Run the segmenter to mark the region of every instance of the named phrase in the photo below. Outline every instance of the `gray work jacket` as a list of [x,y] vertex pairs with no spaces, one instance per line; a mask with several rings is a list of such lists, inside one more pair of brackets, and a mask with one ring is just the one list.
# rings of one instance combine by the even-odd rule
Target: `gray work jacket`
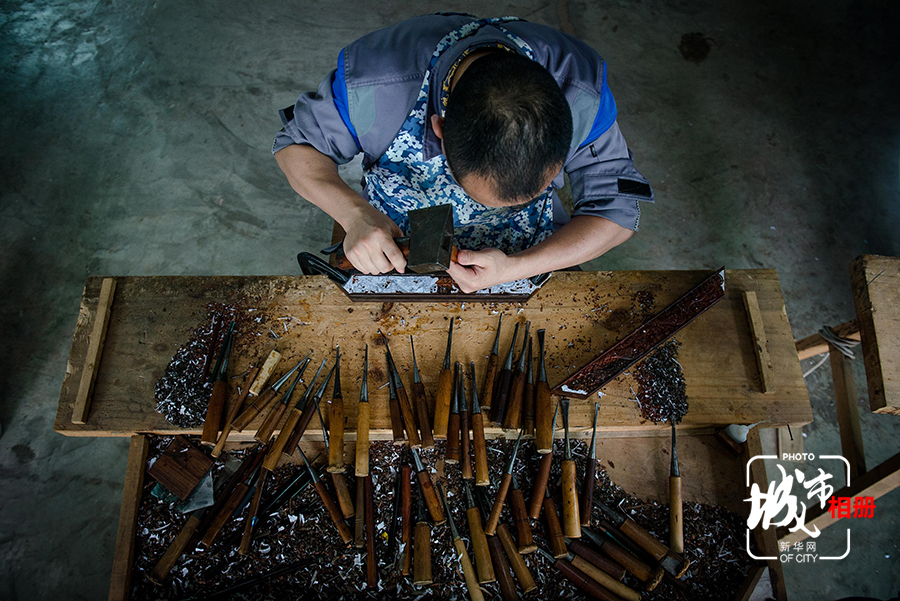
[[[449,32],[474,19],[470,16],[437,14],[417,17],[369,34],[343,48],[338,58],[338,68],[325,78],[316,91],[301,95],[294,106],[279,111],[284,128],[276,135],[273,153],[293,144],[309,144],[341,165],[362,152],[364,168],[376,162],[391,144],[412,109],[436,45]],[[616,104],[606,84],[606,63],[589,45],[551,28],[525,21],[510,21],[500,25],[529,43],[536,58],[558,82],[573,112],[573,140],[564,168],[570,179],[575,208],[571,215],[599,215],[627,229],[638,230],[640,215],[639,201],[653,201],[653,192],[646,179],[634,168],[632,155],[616,123]],[[500,42],[521,53],[498,27],[488,24],[475,34],[457,42],[441,55],[432,72],[426,125],[438,110],[440,84],[457,58],[470,47]],[[426,160],[440,154],[440,141],[429,126],[425,128],[424,152]],[[562,170],[552,183],[557,190],[565,184]]]

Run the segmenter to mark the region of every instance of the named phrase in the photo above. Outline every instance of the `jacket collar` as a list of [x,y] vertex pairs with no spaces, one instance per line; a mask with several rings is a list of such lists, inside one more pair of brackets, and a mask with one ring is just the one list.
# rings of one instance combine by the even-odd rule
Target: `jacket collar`
[[429,160],[441,154],[441,140],[435,135],[431,123],[431,115],[441,114],[439,109],[441,86],[453,64],[468,49],[486,45],[502,44],[520,54],[526,54],[508,38],[502,31],[491,25],[487,25],[479,29],[476,33],[457,42],[442,52],[431,72],[429,84],[429,96],[426,103],[423,146],[423,160]]

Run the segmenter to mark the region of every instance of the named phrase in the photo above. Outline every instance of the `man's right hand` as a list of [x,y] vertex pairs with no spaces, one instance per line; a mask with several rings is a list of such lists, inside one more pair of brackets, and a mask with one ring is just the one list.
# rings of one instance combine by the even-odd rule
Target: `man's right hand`
[[401,273],[405,270],[406,260],[392,238],[402,236],[402,231],[391,219],[373,207],[340,179],[335,162],[309,145],[291,145],[277,152],[275,158],[294,190],[303,197],[323,210],[342,226],[346,233],[343,245],[345,255],[358,270],[366,274],[386,273],[394,269]]
[[402,252],[394,241],[394,237],[401,237],[403,233],[394,221],[367,203],[360,207],[356,215],[347,221],[345,227],[346,235],[343,242],[344,253],[357,270],[365,274],[381,274],[394,270],[403,274],[407,262]]

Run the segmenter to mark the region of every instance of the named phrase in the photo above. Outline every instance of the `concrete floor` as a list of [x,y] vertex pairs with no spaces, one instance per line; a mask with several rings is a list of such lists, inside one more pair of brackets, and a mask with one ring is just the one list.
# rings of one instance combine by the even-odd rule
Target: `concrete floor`
[[[51,430],[84,278],[89,275],[296,274],[296,252],[324,247],[331,231],[327,217],[295,196],[268,153],[281,109],[332,70],[339,48],[369,31],[421,13],[450,9],[482,14],[512,14],[568,30],[597,48],[610,64],[609,80],[620,109],[619,123],[659,201],[644,208],[641,234],[589,266],[608,269],[778,268],[796,338],[854,317],[847,265],[858,253],[900,254],[900,122],[896,94],[900,86],[900,6],[887,0],[859,2],[715,2],[710,0],[654,2],[467,2],[307,2],[40,1],[0,3],[0,333],[0,422],[0,599],[98,599],[106,596],[128,441],[64,438]],[[900,590],[900,491],[879,500],[874,519],[853,524],[855,546],[846,561],[785,567],[792,599],[834,599],[853,594],[887,598]],[[816,421],[805,429],[807,451],[837,453],[839,442],[827,368],[807,379]],[[861,360],[856,364],[868,464],[874,465],[899,451],[900,418],[869,414]],[[684,33],[708,39],[708,57],[688,61],[678,49]],[[838,528],[819,539],[821,545],[840,545]],[[357,181],[360,166],[350,165],[345,172]]]

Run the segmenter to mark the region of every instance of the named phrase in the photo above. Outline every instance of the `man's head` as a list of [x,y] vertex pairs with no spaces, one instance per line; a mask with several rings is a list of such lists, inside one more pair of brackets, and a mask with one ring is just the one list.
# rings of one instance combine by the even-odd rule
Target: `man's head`
[[572,138],[572,120],[570,108],[559,86],[546,69],[526,57],[507,52],[494,52],[474,60],[462,74],[451,91],[443,123],[436,119],[435,130],[442,139],[448,165],[455,179],[473,199],[489,206],[505,206],[525,203],[536,197],[549,185],[564,163]]

